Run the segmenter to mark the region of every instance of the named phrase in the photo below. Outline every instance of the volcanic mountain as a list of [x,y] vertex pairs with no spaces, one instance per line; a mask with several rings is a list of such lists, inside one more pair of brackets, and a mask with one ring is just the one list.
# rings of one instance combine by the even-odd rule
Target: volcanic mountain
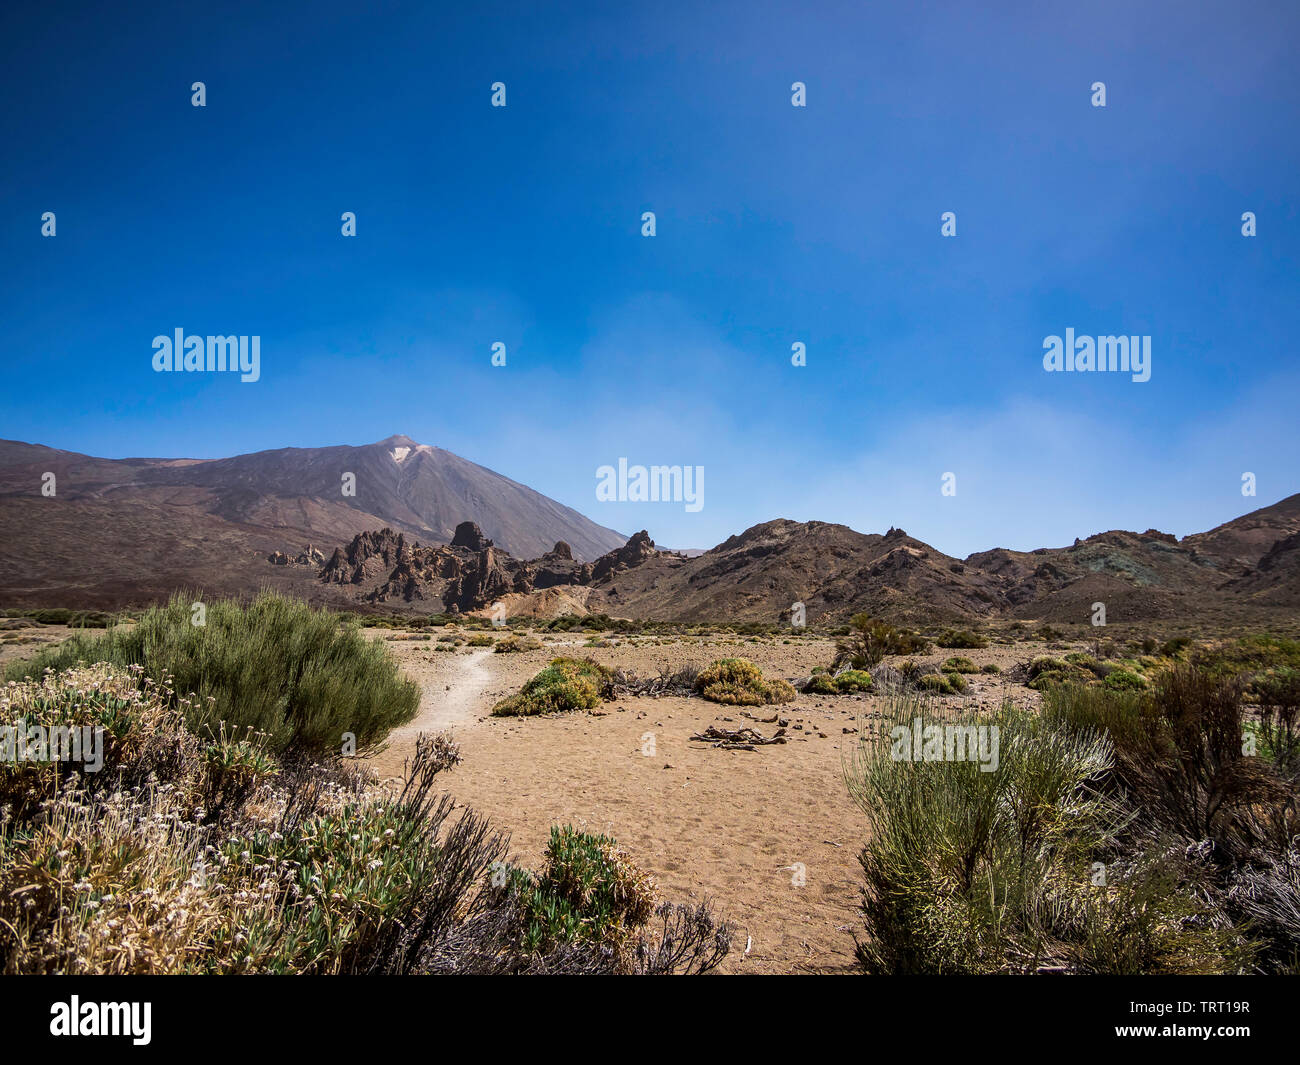
[[100,459],[28,444],[0,443],[0,606],[120,607],[156,600],[181,587],[216,594],[246,594],[267,585],[323,604],[415,613],[481,610],[502,601],[509,613],[588,612],[643,619],[788,621],[794,603],[803,603],[809,620],[841,620],[859,611],[899,620],[956,622],[992,617],[1086,622],[1096,601],[1106,604],[1108,621],[1185,617],[1210,621],[1273,617],[1293,618],[1300,601],[1300,494],[1181,540],[1159,530],[1101,532],[1066,547],[1020,551],[998,548],[955,559],[898,529],[871,535],[826,522],[768,521],[697,554],[657,550],[645,531],[626,539],[542,495],[448,452],[398,436],[366,446],[266,451],[227,459]]
[[285,544],[334,546],[363,531],[387,527],[428,542],[450,542],[457,524],[471,519],[504,550],[522,557],[538,557],[562,539],[579,560],[591,560],[623,544],[626,538],[529,488],[445,450],[423,445],[403,435],[368,445],[278,449],[213,460],[132,458],[112,460],[13,441],[0,441],[0,596],[7,605],[119,606],[153,599],[177,587],[199,587],[222,593],[246,591],[266,581],[265,557]]

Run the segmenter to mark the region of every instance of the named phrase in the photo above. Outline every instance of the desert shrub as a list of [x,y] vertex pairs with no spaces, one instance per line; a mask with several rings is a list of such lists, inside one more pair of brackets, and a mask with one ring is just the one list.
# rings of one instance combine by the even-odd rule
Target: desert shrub
[[1300,730],[1297,719],[1300,715],[1300,671],[1285,667],[1277,670],[1271,670],[1255,678],[1251,686],[1253,695],[1259,706],[1258,728],[1264,755],[1272,760],[1278,769],[1292,775],[1300,766]]
[[176,698],[184,698],[187,721],[199,733],[211,733],[222,721],[233,734],[260,733],[272,752],[322,754],[340,749],[345,733],[351,733],[362,752],[382,740],[391,729],[414,718],[419,700],[419,685],[403,677],[389,649],[380,641],[368,640],[355,625],[341,623],[337,614],[277,595],[263,593],[249,604],[227,599],[207,603],[205,625],[191,624],[193,597],[176,594],[166,606],[149,609],[134,627],[114,629],[94,636],[78,635],[25,661],[11,665],[5,674],[13,680],[38,676],[47,668],[60,670],[82,663],[107,662],[120,667],[143,666],[143,676],[158,685],[167,680]]
[[526,683],[518,693],[501,700],[492,708],[494,716],[528,716],[594,708],[613,695],[613,671],[587,658],[557,657]]
[[831,695],[838,694],[839,689],[835,679],[826,673],[818,673],[811,676],[802,689],[805,694]]
[[1235,930],[1226,928],[1196,890],[1195,869],[1173,876],[1152,860],[1108,867],[1107,886],[1093,885],[1092,862],[1113,850],[1118,819],[1114,805],[1094,787],[1113,765],[1110,741],[1098,733],[1066,732],[1008,704],[979,722],[997,728],[997,759],[923,760],[898,756],[896,736],[909,733],[927,707],[915,697],[894,697],[887,705],[880,730],[864,736],[846,773],[850,792],[871,821],[871,838],[859,856],[865,880],[862,909],[867,936],[857,947],[858,962],[868,973],[925,974],[1061,971],[1219,972],[1237,970],[1249,948]]
[[1065,660],[1048,656],[1041,656],[1032,660],[1027,671],[1027,686],[1034,690],[1043,691],[1063,685],[1082,682],[1079,673]]
[[0,823],[0,970],[9,973],[190,973],[403,971],[402,946],[426,945],[466,902],[465,892],[504,849],[502,839],[476,832],[473,818],[442,833],[451,803],[434,807],[423,799],[420,784],[455,760],[454,749],[443,744],[417,752],[412,781],[400,797],[383,793],[342,771],[308,765],[283,774],[256,738],[201,740],[162,687],[142,689],[137,675],[99,664],[6,688],[11,707],[58,704],[64,718],[106,722],[105,761],[100,772],[49,774],[39,809],[13,809]]
[[947,649],[977,649],[987,647],[988,643],[987,638],[980,634],[973,633],[968,630],[947,629],[938,636],[935,641],[938,646]]
[[493,646],[495,642],[494,638],[490,635],[486,634],[475,634],[468,639],[467,646],[472,647],[484,647]]
[[792,701],[795,696],[794,690],[784,679],[766,679],[757,665],[744,658],[729,658],[716,661],[701,671],[696,681],[696,690],[707,700],[732,705],[759,705]]
[[1110,690],[1120,690],[1139,691],[1147,688],[1148,682],[1143,676],[1131,670],[1124,668],[1116,668],[1108,673],[1102,683],[1104,687]]
[[873,682],[870,674],[863,671],[849,669],[834,675],[823,672],[815,672],[800,690],[807,694],[835,695],[856,693],[871,690]]
[[1001,668],[995,663],[987,663],[981,668],[981,672],[985,674],[998,674],[1001,672]]
[[837,641],[836,667],[849,666],[858,670],[867,669],[880,663],[886,655],[924,653],[928,650],[928,642],[918,635],[898,629],[884,621],[872,618],[863,612],[851,617],[847,633]]
[[1069,664],[1062,659],[1048,656],[1040,656],[1033,659],[1028,668],[1028,676],[1031,680],[1045,672],[1057,672],[1066,673],[1070,672]]
[[1192,637],[1182,636],[1169,639],[1161,646],[1160,653],[1165,657],[1177,659],[1181,654],[1192,646],[1193,642]]
[[872,688],[873,681],[871,675],[863,671],[857,670],[847,670],[834,677],[838,692],[843,694],[868,691]]
[[1180,666],[1159,676],[1147,691],[1130,691],[1068,686],[1044,694],[1044,717],[1070,734],[1104,729],[1115,749],[1114,778],[1131,803],[1164,828],[1193,841],[1212,840],[1222,860],[1247,856],[1254,848],[1287,838],[1287,811],[1295,799],[1266,760],[1245,754],[1241,684],[1192,666]]
[[543,646],[540,640],[528,635],[511,635],[495,643],[494,652],[501,653],[527,652],[539,649]]
[[953,673],[932,673],[919,675],[915,679],[916,687],[922,691],[944,695],[960,694],[966,690],[967,684],[964,678],[959,674]]
[[657,901],[653,882],[643,874],[609,837],[581,832],[570,826],[552,828],[542,869],[535,875],[516,870],[516,888],[520,896],[521,946],[527,952],[546,951],[561,943],[588,941],[623,955],[633,933],[650,919]]
[[1089,673],[1098,679],[1106,677],[1110,671],[1110,667],[1104,665],[1094,656],[1081,652],[1072,652],[1065,655],[1065,662],[1082,673]]
[[921,666],[913,660],[907,660],[899,664],[898,670],[904,679],[910,680],[914,680],[921,675]]
[[965,674],[976,673],[980,670],[971,659],[965,657],[953,656],[944,661],[941,666],[943,672]]

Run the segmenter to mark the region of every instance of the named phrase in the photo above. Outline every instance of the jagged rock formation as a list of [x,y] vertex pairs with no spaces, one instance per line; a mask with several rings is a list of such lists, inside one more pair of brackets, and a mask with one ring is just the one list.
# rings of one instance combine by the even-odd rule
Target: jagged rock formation
[[305,566],[320,565],[325,562],[324,554],[309,543],[305,551],[294,557],[278,550],[271,553],[267,557],[272,564],[279,565],[300,565]]
[[367,603],[429,603],[431,609],[460,612],[482,609],[505,595],[524,594],[567,585],[590,585],[602,578],[638,565],[656,554],[652,540],[643,530],[625,544],[592,563],[575,562],[568,544],[559,540],[551,550],[535,560],[519,560],[494,545],[472,520],[458,524],[450,544],[425,547],[390,528],[358,534],[345,548],[338,548],[318,573],[321,583],[350,586],[360,592],[360,597]]

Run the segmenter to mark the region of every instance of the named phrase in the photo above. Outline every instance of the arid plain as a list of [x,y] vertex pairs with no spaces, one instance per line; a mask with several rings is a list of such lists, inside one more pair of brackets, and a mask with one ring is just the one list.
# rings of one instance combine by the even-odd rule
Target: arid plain
[[[393,735],[372,764],[383,776],[398,776],[420,732],[451,730],[465,759],[445,780],[450,793],[512,833],[512,851],[525,866],[539,861],[554,823],[612,836],[670,899],[708,899],[737,930],[736,947],[723,969],[734,973],[850,972],[861,877],[857,857],[868,831],[865,817],[849,798],[842,770],[862,728],[873,727],[879,695],[798,696],[794,703],[754,708],[724,706],[696,697],[619,697],[597,711],[538,717],[491,717],[492,703],[516,691],[554,656],[578,654],[643,676],[730,656],[746,656],[772,676],[803,677],[834,659],[834,641],[826,638],[637,637],[594,648],[578,637],[544,637],[541,649],[502,655],[484,647],[435,652],[436,641],[416,631],[380,633],[423,689],[419,717]],[[785,720],[787,742],[743,751],[716,748],[692,738],[713,724],[726,729],[753,727],[767,737],[774,733]],[[1038,693],[991,675],[972,677],[969,695],[948,701],[991,708],[1005,696],[1030,705]],[[1008,667],[1034,653],[1023,647],[995,646],[960,652],[978,663]],[[956,652],[938,650],[913,660],[936,665]]]

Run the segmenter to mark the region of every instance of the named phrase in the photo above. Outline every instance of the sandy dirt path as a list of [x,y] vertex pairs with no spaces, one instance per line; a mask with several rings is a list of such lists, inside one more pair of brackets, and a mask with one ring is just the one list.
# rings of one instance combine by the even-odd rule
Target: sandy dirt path
[[422,690],[419,714],[411,724],[390,733],[390,745],[409,746],[420,733],[459,729],[479,720],[490,712],[492,700],[485,694],[493,679],[484,662],[493,655],[491,649],[475,649],[467,654],[452,656],[452,668],[447,675],[432,679],[422,679]]

